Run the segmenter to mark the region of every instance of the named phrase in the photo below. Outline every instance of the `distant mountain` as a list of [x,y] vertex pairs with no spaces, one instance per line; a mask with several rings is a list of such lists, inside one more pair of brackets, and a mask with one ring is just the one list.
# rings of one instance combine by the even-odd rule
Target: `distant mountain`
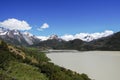
[[48,40],[42,41],[38,44],[34,45],[37,46],[39,46],[41,48],[46,48],[59,49],[65,49],[63,48],[65,43],[67,42],[65,41],[60,38],[59,39],[57,35],[53,35],[51,36],[47,39]]
[[58,35],[52,34],[54,35],[52,35],[47,39],[53,40],[51,39],[55,39],[58,40],[58,38],[59,40]]
[[18,45],[31,45],[36,44],[40,42],[40,39],[39,39],[33,35],[27,32],[25,32],[23,33],[17,30],[10,30],[2,28],[0,28],[0,38],[9,43],[10,43]]
[[48,39],[43,41],[35,36],[27,32],[21,32],[17,30],[10,30],[2,28],[0,28],[0,39],[1,39],[9,43],[15,44],[16,45],[31,46],[40,47],[42,49],[74,49],[83,51],[84,50],[120,50],[120,32],[115,33],[110,35],[107,34],[107,32],[102,34],[103,35],[98,36],[98,34],[94,34],[97,35],[97,38],[92,35],[87,34],[89,35],[83,36],[81,39],[77,38],[73,39],[75,40],[71,40],[67,41],[61,38],[56,35],[51,35]]
[[[85,42],[79,43],[82,41],[78,41],[77,44],[76,44],[73,46],[77,45],[78,47],[74,49],[81,50],[109,50],[107,51],[111,50],[110,51],[112,50],[117,51],[118,50],[119,52],[120,48],[120,32],[118,32],[114,34],[109,36],[100,38],[95,40],[93,40],[89,42]],[[76,42],[75,40],[74,44],[75,42]]]
[[96,39],[92,36],[90,35],[86,35],[88,36],[85,36],[81,39],[84,41],[90,42],[91,41]]
[[83,43],[87,43],[86,42],[79,39],[69,40],[71,41],[66,41],[60,38],[59,39],[57,35],[53,35],[49,37],[50,38],[44,41],[42,41],[38,44],[37,44],[33,46],[37,46],[42,49],[79,49],[80,45],[85,44]]
[[89,43],[88,45],[93,47],[90,47],[94,50],[120,50],[120,32],[118,32],[110,36],[98,39],[99,40],[94,40],[90,42]]
[[106,30],[106,31],[99,33],[100,32],[90,33],[80,33],[73,35],[67,35],[61,36],[62,39],[67,41],[76,39],[80,39],[84,41],[88,42],[98,39],[109,36],[113,34],[114,34],[114,32],[110,30]]
[[[42,41],[38,44],[35,46],[39,46],[41,48],[48,49],[46,48],[55,49],[74,49],[82,51],[95,50],[120,50],[120,32],[118,32],[114,34],[106,37],[102,37],[94,40],[93,38],[93,40],[88,42],[89,41],[84,41],[80,39],[76,39],[68,41],[63,40],[59,38],[57,37],[59,36],[54,35],[56,36],[49,37],[51,38],[45,41]],[[89,36],[84,37],[89,40],[92,38]]]

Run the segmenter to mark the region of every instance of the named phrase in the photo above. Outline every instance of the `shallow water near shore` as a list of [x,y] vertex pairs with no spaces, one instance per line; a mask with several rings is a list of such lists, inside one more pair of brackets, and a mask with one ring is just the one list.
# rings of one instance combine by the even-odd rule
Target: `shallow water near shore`
[[81,52],[77,51],[57,51],[59,52],[55,51],[56,52],[52,51],[54,52],[49,52],[51,53],[46,55],[51,59],[51,61],[54,63],[61,66],[66,68],[69,69],[70,69],[79,73],[84,73],[88,75],[91,79],[100,80],[120,80],[120,51],[85,51]]

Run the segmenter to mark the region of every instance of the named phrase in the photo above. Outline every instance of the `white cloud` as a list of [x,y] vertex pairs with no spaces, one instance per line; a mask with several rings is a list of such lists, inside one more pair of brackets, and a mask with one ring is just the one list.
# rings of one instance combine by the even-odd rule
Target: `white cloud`
[[[106,30],[106,31],[99,33],[100,32],[92,33],[81,33],[73,35],[65,35],[61,36],[61,38],[67,41],[76,39],[80,39],[84,41],[93,41],[91,40],[96,39],[108,36],[113,34],[114,32],[110,30]],[[86,37],[88,38],[85,38]]]
[[50,28],[48,27],[50,26],[46,23],[45,23],[39,28],[37,29],[41,31],[44,29]]
[[0,22],[0,27],[3,27],[11,30],[15,29],[20,30],[29,30],[33,27],[30,27],[28,23],[26,21],[22,20],[23,21],[13,18],[5,20],[2,22]]
[[48,39],[50,37],[44,36],[35,36],[38,38],[42,40],[43,41]]
[[49,25],[46,23],[45,23],[40,27],[43,29],[49,28]]

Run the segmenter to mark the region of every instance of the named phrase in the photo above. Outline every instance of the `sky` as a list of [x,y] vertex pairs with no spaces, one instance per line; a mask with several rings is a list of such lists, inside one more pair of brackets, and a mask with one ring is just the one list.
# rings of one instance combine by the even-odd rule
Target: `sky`
[[11,29],[17,29],[23,31],[27,31],[37,36],[48,36],[54,34],[56,34],[60,36],[69,35],[75,35],[81,33],[96,33],[100,32],[101,33],[109,30],[115,32],[116,32],[120,31],[120,0],[0,0],[0,27],[3,27]]

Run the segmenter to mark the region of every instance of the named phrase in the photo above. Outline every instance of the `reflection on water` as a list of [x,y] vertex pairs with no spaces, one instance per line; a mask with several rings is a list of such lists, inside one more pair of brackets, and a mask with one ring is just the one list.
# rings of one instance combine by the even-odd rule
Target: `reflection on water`
[[67,51],[69,52],[54,52],[50,54],[47,54],[47,55],[52,61],[53,62],[56,64],[72,70],[80,73],[84,73],[88,74],[89,77],[96,80],[120,80],[120,51],[94,51],[78,52],[71,52]]

